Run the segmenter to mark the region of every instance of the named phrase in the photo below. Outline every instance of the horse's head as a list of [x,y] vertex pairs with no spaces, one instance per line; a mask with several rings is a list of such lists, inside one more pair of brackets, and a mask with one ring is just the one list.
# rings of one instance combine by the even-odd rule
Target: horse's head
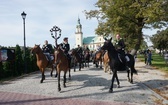
[[72,55],[76,55],[77,53],[77,49],[71,49],[70,54]]
[[35,43],[35,46],[31,49],[31,53],[35,53],[35,54],[39,53],[40,49],[41,51],[40,45],[36,45]]
[[111,40],[112,42],[112,36],[110,39],[106,39],[105,37],[105,40],[104,45],[100,48],[103,50],[109,50],[107,51],[111,50],[114,50],[115,48],[112,43]]

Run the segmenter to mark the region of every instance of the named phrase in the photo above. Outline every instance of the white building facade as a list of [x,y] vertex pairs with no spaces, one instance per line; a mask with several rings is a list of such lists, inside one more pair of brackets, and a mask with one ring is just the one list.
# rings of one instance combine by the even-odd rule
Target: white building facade
[[78,17],[77,26],[76,24],[75,38],[76,39],[75,42],[76,40],[75,46],[76,48],[79,44],[81,47],[87,47],[91,50],[95,50],[97,47],[98,46],[102,46],[105,40],[104,40],[103,36],[95,36],[97,35],[87,37],[83,37],[82,26],[80,22],[80,20]]

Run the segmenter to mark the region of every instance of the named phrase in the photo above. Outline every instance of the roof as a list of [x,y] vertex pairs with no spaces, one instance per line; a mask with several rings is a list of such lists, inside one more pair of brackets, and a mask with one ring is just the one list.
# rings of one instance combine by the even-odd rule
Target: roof
[[83,38],[83,42],[84,44],[88,44],[92,43],[99,42],[98,39],[99,36],[91,36]]
[[83,38],[83,43],[86,44],[93,43],[93,42],[95,38],[95,36],[91,36]]

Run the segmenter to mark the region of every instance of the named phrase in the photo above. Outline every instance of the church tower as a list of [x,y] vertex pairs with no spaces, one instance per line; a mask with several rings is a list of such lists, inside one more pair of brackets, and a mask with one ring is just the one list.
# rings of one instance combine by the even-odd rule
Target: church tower
[[80,20],[78,16],[78,19],[76,27],[75,35],[76,43],[75,47],[77,47],[79,44],[82,48],[83,44],[83,38],[82,25],[80,24]]

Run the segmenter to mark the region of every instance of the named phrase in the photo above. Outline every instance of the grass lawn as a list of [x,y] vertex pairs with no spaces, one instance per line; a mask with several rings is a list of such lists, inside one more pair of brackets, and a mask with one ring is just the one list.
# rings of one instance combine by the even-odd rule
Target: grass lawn
[[[152,57],[153,61],[152,59],[152,65],[150,66],[152,66],[167,73],[168,73],[168,65],[165,64],[165,62],[164,57],[159,55],[160,54],[152,53]],[[144,55],[137,54],[139,55],[137,56],[140,60],[144,62]]]

